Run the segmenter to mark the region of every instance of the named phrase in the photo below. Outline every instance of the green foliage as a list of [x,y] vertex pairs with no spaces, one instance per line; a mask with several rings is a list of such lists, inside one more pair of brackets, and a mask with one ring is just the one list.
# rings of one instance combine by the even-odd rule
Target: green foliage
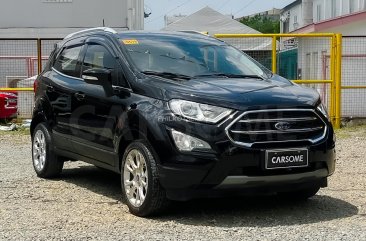
[[265,16],[256,15],[253,17],[246,17],[240,20],[240,22],[262,33],[280,33],[280,21],[278,20],[272,20],[272,19]]

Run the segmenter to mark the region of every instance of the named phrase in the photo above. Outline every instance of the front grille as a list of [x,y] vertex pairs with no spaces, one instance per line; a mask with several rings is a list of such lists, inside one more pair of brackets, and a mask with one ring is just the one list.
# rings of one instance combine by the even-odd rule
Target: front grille
[[9,98],[5,98],[5,108],[8,109],[16,108],[17,106],[17,99]]
[[249,111],[242,114],[231,123],[226,129],[226,133],[231,141],[236,144],[248,147],[251,147],[256,144],[261,144],[287,142],[305,142],[316,143],[325,137],[327,127],[325,123],[314,110],[306,109],[285,109],[283,110],[269,110]]

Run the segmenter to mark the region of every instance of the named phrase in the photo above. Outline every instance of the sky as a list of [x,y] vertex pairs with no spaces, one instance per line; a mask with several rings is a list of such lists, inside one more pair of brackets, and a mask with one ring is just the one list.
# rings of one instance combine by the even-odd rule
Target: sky
[[233,14],[235,18],[244,16],[268,10],[274,8],[282,8],[295,0],[145,0],[145,11],[152,13],[149,18],[145,18],[145,30],[159,30],[164,27],[164,15],[173,15],[178,14],[189,15],[199,10],[204,7],[208,6],[223,14]]

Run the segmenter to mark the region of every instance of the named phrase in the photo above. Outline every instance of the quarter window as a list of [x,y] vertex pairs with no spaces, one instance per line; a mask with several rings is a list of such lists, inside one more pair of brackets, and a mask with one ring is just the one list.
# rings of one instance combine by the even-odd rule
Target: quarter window
[[75,46],[77,47],[73,47],[65,48],[59,56],[55,62],[54,67],[57,70],[64,74],[75,77],[80,77],[80,73],[77,71],[78,61],[79,55],[82,48],[82,46]]

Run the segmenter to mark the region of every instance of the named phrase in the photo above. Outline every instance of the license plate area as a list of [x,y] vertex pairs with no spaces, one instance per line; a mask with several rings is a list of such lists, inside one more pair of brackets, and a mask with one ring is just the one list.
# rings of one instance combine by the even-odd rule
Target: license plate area
[[300,148],[302,149],[286,149],[270,150],[266,150],[265,153],[265,169],[275,169],[292,168],[307,167],[308,165],[308,149],[304,148]]

